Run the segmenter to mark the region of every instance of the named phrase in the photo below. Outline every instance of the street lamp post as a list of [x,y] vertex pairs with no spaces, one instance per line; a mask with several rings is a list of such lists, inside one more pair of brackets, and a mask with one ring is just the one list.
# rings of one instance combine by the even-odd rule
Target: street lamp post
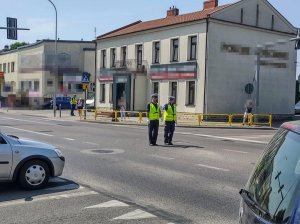
[[55,4],[50,0],[48,0],[53,6],[55,10],[55,20],[56,18],[55,27],[55,55],[54,64],[55,62],[54,67],[54,90],[53,105],[53,109],[54,117],[56,117],[56,98],[57,86],[57,82],[56,78],[57,74],[57,10]]

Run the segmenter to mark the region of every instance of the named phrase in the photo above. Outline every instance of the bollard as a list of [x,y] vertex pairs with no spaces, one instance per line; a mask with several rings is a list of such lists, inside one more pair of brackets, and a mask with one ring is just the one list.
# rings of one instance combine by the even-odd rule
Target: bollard
[[94,116],[96,122],[97,116],[97,109],[95,109]]
[[115,115],[114,120],[116,123],[118,120],[118,112],[116,111],[115,110],[114,115]]
[[250,114],[250,119],[249,126],[252,126],[254,123],[254,115],[252,114]]
[[229,116],[228,114],[228,117],[229,125],[232,126],[233,116],[231,113]]
[[273,117],[271,113],[269,116],[269,123],[271,129],[272,127],[272,123]]
[[79,115],[81,121],[82,119],[82,109],[77,110],[79,111]]
[[139,112],[139,122],[141,125],[142,121],[142,117],[143,113],[141,112]]
[[200,127],[201,124],[201,115],[198,115],[198,123]]
[[61,104],[59,104],[60,117],[61,119],[61,113],[62,111]]

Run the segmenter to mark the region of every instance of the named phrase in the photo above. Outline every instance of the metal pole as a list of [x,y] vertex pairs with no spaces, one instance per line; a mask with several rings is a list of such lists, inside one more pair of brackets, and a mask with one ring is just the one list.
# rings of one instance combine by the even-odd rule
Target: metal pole
[[260,99],[260,90],[259,92],[260,86],[260,59],[261,57],[260,52],[261,54],[260,49],[257,48],[257,56],[256,73],[256,98],[255,113],[257,114],[259,113]]
[[56,18],[55,27],[55,58],[54,62],[55,60],[55,66],[54,64],[55,68],[54,81],[54,90],[53,105],[55,105],[53,108],[54,117],[56,117],[56,100],[57,86],[57,78],[56,80],[57,72],[57,11],[56,7],[52,1],[50,0],[48,0],[53,6],[55,10],[55,20]]

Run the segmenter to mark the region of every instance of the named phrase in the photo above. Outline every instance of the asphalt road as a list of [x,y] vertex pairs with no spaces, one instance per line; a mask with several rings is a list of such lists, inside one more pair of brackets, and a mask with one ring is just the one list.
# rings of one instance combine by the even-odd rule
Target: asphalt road
[[161,127],[158,142],[162,146],[154,147],[148,146],[146,127],[86,123],[82,122],[60,121],[28,116],[2,114],[0,118],[0,127],[3,132],[50,143],[61,149],[66,157],[66,166],[62,177],[54,179],[46,189],[32,192],[23,191],[13,184],[0,184],[0,223],[142,223],[165,224],[170,223],[229,224],[238,222],[239,197],[238,192],[245,184],[255,164],[265,145],[277,131],[271,130],[240,129],[186,128],[177,128],[174,138],[175,145],[171,147],[163,146],[162,131]]

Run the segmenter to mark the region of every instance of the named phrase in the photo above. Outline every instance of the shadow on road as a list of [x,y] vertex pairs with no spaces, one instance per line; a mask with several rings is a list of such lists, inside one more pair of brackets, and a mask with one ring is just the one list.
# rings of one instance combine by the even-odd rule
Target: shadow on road
[[14,200],[23,199],[26,201],[28,201],[32,200],[32,197],[50,194],[63,192],[75,190],[79,188],[79,184],[76,183],[70,180],[69,180],[62,178],[53,178],[49,180],[49,184],[47,185],[43,188],[38,190],[30,191],[25,190],[20,187],[15,183],[1,183],[0,186],[0,202],[10,201]]
[[198,149],[202,149],[205,147],[193,145],[186,145],[173,143],[175,144],[171,146],[167,145],[163,145],[162,147],[164,147],[169,148],[167,147],[174,148],[189,149],[189,148]]

